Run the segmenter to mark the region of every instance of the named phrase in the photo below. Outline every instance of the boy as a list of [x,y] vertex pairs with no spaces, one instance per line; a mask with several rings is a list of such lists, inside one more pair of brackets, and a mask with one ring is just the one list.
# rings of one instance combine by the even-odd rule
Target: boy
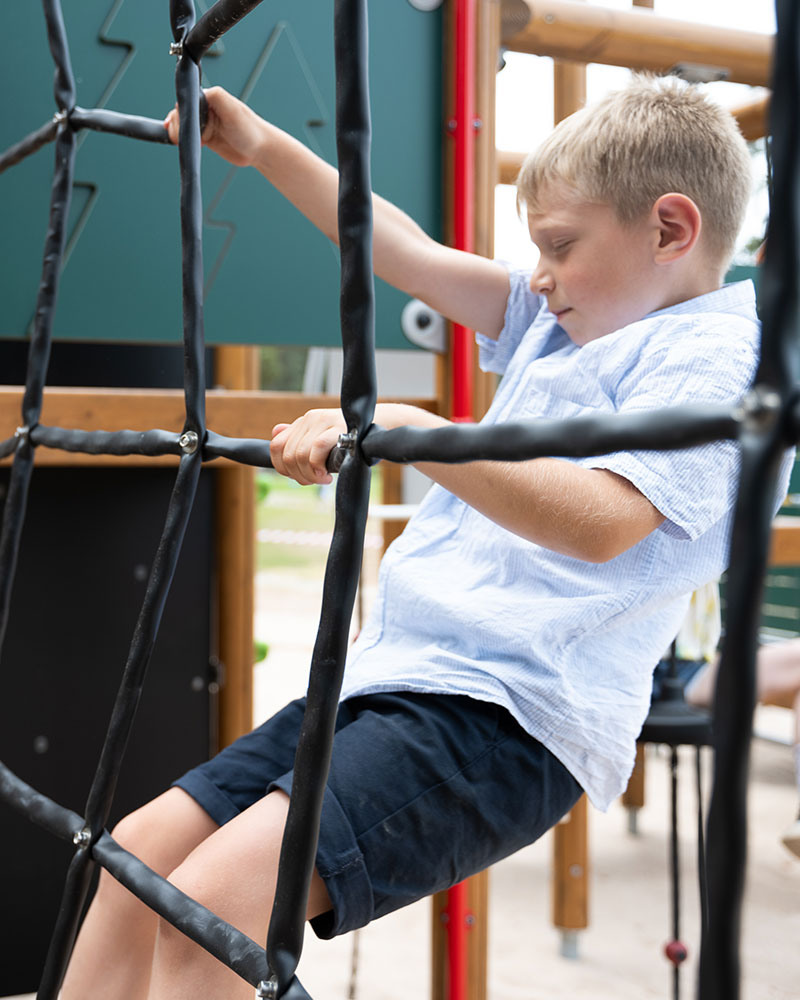
[[[672,453],[627,452],[591,459],[420,466],[437,484],[383,563],[376,607],[349,660],[307,914],[320,936],[336,935],[475,872],[537,838],[570,808],[583,790],[603,809],[624,787],[650,694],[650,672],[680,624],[691,592],[724,569],[737,463],[736,446],[723,443]],[[479,335],[484,367],[505,375],[486,421],[638,410],[688,401],[734,402],[746,391],[755,370],[758,331],[751,285],[720,288],[749,194],[749,156],[731,117],[682,84],[642,80],[561,124],[522,169],[518,193],[541,256],[532,276],[441,246],[389,203],[375,198],[375,272]],[[256,940],[265,938],[301,709],[294,704],[118,825],[116,837],[144,861]],[[252,990],[104,875],[65,982],[64,1000],[134,998],[248,998]],[[332,239],[336,239],[336,171],[230,96],[213,88],[204,142],[236,165],[253,165]],[[325,459],[343,427],[339,411],[314,411],[274,430],[271,451],[275,469],[303,483],[326,483]],[[407,406],[386,404],[375,413],[378,425],[439,426],[448,421]],[[179,124],[174,111],[165,121],[174,142]]]

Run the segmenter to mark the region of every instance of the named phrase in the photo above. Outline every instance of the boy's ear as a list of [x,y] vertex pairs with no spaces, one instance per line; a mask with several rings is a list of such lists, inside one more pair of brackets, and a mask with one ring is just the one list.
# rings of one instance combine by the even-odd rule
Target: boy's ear
[[661,263],[669,263],[683,256],[695,246],[699,238],[702,227],[702,217],[699,209],[692,199],[682,193],[668,193],[658,198],[654,204],[652,212],[653,221],[658,231],[658,244],[655,251],[656,260]]

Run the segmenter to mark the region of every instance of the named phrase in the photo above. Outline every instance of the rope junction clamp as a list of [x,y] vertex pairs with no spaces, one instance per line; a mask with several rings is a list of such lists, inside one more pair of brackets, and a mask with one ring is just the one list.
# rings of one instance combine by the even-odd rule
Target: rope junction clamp
[[183,40],[176,42],[171,42],[169,48],[169,54],[179,57],[183,55]]
[[91,839],[91,831],[85,827],[84,828],[75,832],[72,839],[75,846],[82,848],[89,846]]
[[753,431],[763,429],[780,412],[781,400],[779,393],[774,390],[759,386],[748,391],[734,411],[733,415],[736,420],[744,424],[746,428]]
[[183,452],[188,455],[194,454],[198,448],[199,442],[198,434],[192,429],[181,434],[178,442]]
[[278,992],[278,984],[276,979],[273,978],[269,980],[263,980],[258,984],[256,996],[261,1000],[276,1000]]
[[65,109],[61,109],[54,114],[52,120],[55,124],[60,124],[68,121],[68,111]]
[[17,427],[15,431],[15,437],[24,439],[28,438],[31,430],[30,426],[26,425]]

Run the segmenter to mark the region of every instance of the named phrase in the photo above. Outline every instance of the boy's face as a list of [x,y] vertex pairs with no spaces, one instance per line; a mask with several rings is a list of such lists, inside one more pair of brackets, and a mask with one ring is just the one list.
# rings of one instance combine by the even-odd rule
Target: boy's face
[[661,276],[653,260],[653,252],[658,244],[658,230],[649,217],[623,226],[611,205],[586,201],[565,185],[552,184],[540,196],[540,209],[528,214],[529,232],[541,255],[531,280],[531,291],[547,298],[548,308],[557,318],[559,324],[576,344],[582,345],[619,329],[666,305],[659,282]]

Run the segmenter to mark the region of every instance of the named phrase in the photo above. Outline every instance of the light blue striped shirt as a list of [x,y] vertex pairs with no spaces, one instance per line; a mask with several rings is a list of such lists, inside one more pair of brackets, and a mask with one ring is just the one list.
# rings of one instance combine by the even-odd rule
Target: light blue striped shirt
[[[604,810],[623,790],[633,765],[636,739],[648,710],[652,669],[677,632],[693,589],[720,576],[726,565],[738,465],[738,446],[725,442],[674,452],[631,451],[575,461],[587,467],[610,469],[631,481],[666,517],[662,525],[634,547],[605,564],[592,564],[553,552],[510,533],[436,485],[383,559],[375,606],[349,657],[342,696],[394,690],[462,694],[503,705],[572,772],[596,806]],[[579,348],[568,338],[542,300],[529,291],[529,272],[513,272],[503,332],[496,342],[478,335],[482,368],[504,375],[484,422],[567,417],[590,413],[627,412],[676,404],[737,401],[748,388],[756,368],[759,331],[751,282],[732,285],[657,313]],[[787,459],[781,495],[789,478]]]

